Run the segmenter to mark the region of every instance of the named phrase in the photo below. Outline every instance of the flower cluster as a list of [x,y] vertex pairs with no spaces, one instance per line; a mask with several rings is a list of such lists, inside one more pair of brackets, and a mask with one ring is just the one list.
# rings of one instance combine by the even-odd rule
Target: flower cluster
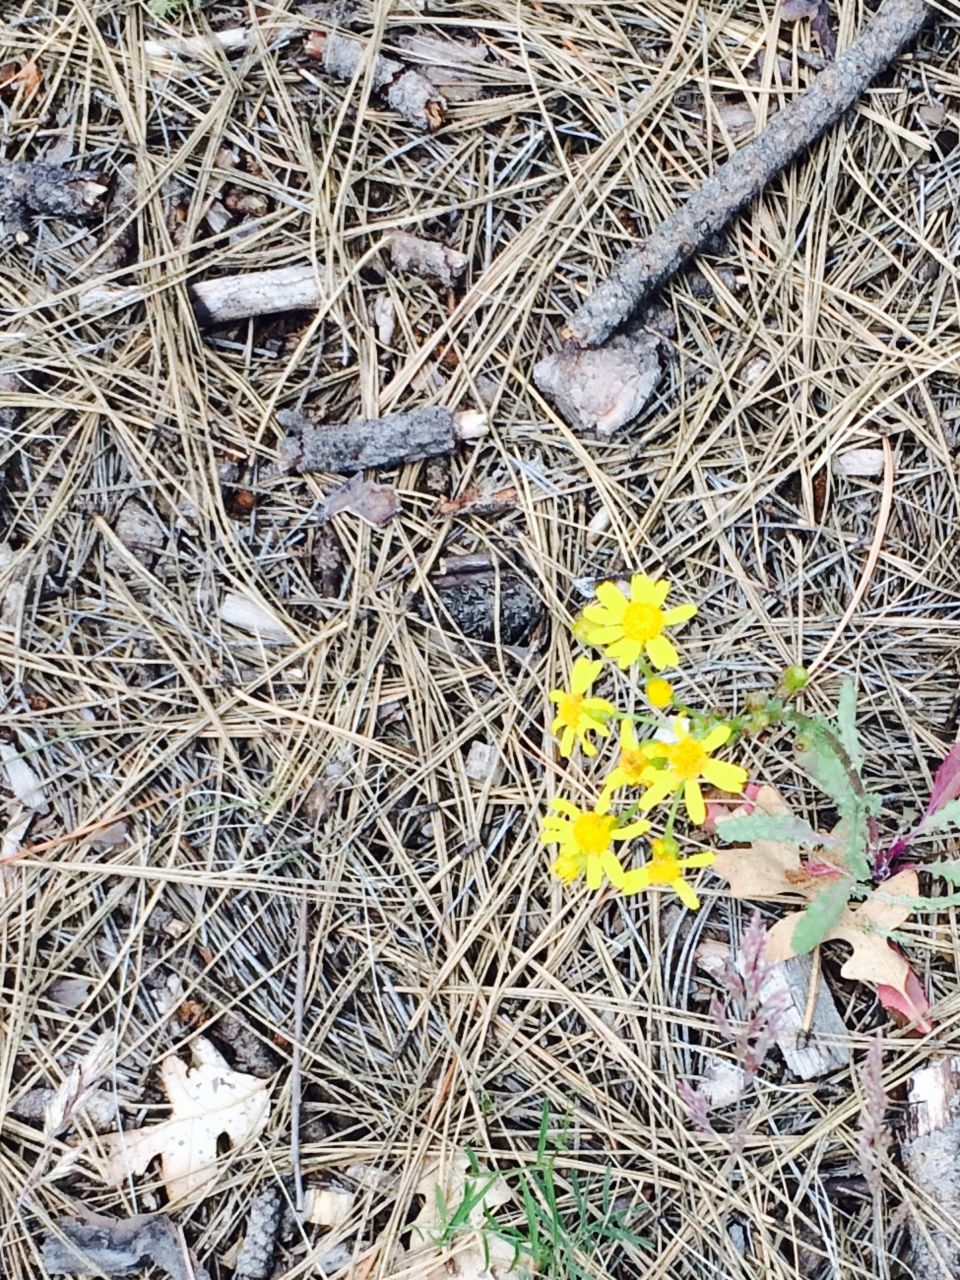
[[[610,699],[590,693],[603,671],[603,660],[578,657],[573,664],[569,687],[548,694],[556,709],[551,731],[560,738],[560,756],[570,760],[578,747],[587,758],[598,756],[598,740],[611,738],[611,722],[619,721],[618,750],[593,807],[583,810],[567,799],[555,799],[542,823],[541,842],[559,847],[551,871],[566,884],[585,876],[588,887],[595,890],[608,882],[627,895],[651,888],[671,888],[689,909],[698,909],[700,900],[683,873],[712,864],[715,854],[703,851],[682,858],[674,830],[681,806],[692,825],[704,824],[707,811],[702,784],[733,794],[742,794],[748,773],[740,766],[715,757],[735,733],[730,722],[696,713],[679,701],[674,686],[661,672],[679,666],[679,654],[668,631],[683,625],[697,613],[696,604],[665,605],[672,584],[635,573],[627,595],[614,582],[603,582],[573,628],[573,635],[583,643],[600,649],[622,671],[638,671],[649,713],[621,711]],[[646,815],[662,804],[668,807],[662,834],[650,838],[649,857],[639,865],[625,867],[615,846],[647,834],[652,826]],[[619,815],[613,812],[614,803],[622,801],[626,792],[628,805]]]

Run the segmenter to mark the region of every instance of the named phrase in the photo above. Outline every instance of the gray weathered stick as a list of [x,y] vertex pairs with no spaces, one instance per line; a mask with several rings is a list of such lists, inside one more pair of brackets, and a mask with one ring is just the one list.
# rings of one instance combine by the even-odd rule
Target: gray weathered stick
[[47,214],[61,217],[84,219],[94,216],[101,211],[107,187],[97,170],[75,170],[52,164],[11,162],[0,164],[0,239],[12,235],[20,244],[27,240],[30,214]]
[[276,418],[288,433],[281,445],[281,461],[285,469],[292,472],[323,471],[350,474],[371,467],[388,467],[451,453],[460,441],[483,434],[486,428],[478,414],[455,415],[445,408],[432,407],[405,412],[393,413],[377,419],[358,419],[345,424],[318,425],[299,411],[280,411]]
[[759,137],[742,147],[645,240],[622,254],[608,277],[577,310],[568,324],[569,333],[583,346],[600,345],[717,232],[779,173],[833,124],[855,102],[878,74],[916,37],[930,11],[925,0],[884,0],[874,18],[867,24],[858,39],[815,79],[807,92],[777,114]]

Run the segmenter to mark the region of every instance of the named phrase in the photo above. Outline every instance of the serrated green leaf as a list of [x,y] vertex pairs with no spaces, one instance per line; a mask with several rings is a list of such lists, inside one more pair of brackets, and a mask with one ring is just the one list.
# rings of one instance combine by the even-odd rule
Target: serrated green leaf
[[[932,874],[940,877],[952,884],[960,884],[960,861],[951,860],[930,863],[925,865],[924,869]],[[925,899],[927,903],[934,906],[942,906],[943,899]]]
[[838,736],[853,768],[859,773],[864,763],[864,757],[856,726],[856,687],[853,681],[848,679],[842,685],[838,702],[837,718]]
[[780,841],[817,846],[829,843],[829,838],[818,833],[803,819],[789,815],[780,815],[757,812],[752,814],[723,819],[717,823],[717,833],[725,841],[735,843],[745,843],[761,840]]
[[926,816],[920,824],[920,830],[924,833],[943,830],[953,826],[960,826],[960,798],[949,802],[933,813]]
[[805,954],[821,943],[839,919],[848,902],[852,884],[850,880],[843,878],[831,884],[813,899],[806,909],[798,915],[791,939],[792,947],[797,954]]

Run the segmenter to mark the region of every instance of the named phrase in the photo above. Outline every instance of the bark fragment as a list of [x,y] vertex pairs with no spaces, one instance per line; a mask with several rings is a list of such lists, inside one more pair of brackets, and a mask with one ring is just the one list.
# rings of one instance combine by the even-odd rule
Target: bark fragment
[[652,396],[661,379],[660,340],[645,333],[618,334],[601,347],[584,349],[571,344],[541,359],[534,367],[533,374],[536,385],[552,400],[565,419],[574,427],[606,437],[637,416]]
[[63,166],[42,163],[8,162],[0,164],[0,240],[11,235],[17,243],[23,244],[29,239],[30,215],[43,214],[85,221],[102,213],[104,196],[108,188],[99,171],[69,169]]
[[390,467],[452,452],[460,441],[483,433],[486,428],[460,424],[449,410],[438,406],[391,414],[380,418],[355,420],[345,424],[319,425],[299,411],[280,411],[276,418],[288,433],[280,445],[281,463],[289,472],[322,471],[349,474],[373,467]]
[[449,248],[438,242],[425,239],[402,231],[394,231],[387,237],[387,247],[394,265],[398,270],[414,274],[451,288],[467,268],[469,258],[465,254]]
[[856,41],[819,74],[805,93],[777,114],[761,135],[737,151],[643,242],[621,254],[606,280],[586,299],[569,322],[569,332],[582,345],[600,345],[634,313],[642,304],[779,173],[830,127],[855,102],[867,87],[917,35],[930,11],[924,0],[885,0]]
[[[385,95],[388,105],[410,123],[433,132],[443,125],[446,102],[429,79],[394,59],[377,55],[373,65],[373,89]],[[307,52],[316,57],[322,57],[325,73],[344,82],[352,79],[366,56],[366,48],[361,40],[335,32],[315,33],[307,40]]]

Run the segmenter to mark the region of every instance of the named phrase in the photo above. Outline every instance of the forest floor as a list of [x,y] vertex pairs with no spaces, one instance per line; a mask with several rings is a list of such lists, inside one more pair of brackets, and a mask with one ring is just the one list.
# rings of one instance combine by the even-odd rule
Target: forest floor
[[[682,632],[683,690],[732,711],[794,663],[812,669],[804,706],[828,711],[845,676],[856,680],[868,781],[883,793],[885,826],[922,807],[938,762],[956,740],[960,667],[960,284],[960,17],[941,7],[918,42],[839,124],[660,295],[663,380],[637,419],[606,437],[576,432],[536,388],[531,371],[620,249],[655,224],[824,66],[821,40],[779,0],[613,0],[326,5],[212,2],[159,16],[132,0],[11,0],[0,15],[0,111],[5,159],[75,165],[107,175],[106,211],[84,222],[43,215],[0,251],[2,414],[0,418],[0,957],[0,1254],[9,1280],[41,1275],[40,1242],[59,1220],[170,1212],[185,1277],[347,1276],[506,1277],[530,1262],[553,1277],[865,1277],[906,1275],[910,1238],[938,1209],[902,1172],[897,1130],[909,1073],[960,1045],[960,968],[953,911],[915,915],[899,938],[933,1005],[934,1032],[899,1026],[869,987],[843,978],[844,946],[825,945],[814,980],[832,992],[843,1025],[832,1070],[801,1080],[777,1050],[745,1092],[716,1086],[717,1063],[737,1066],[729,1031],[710,1013],[717,982],[696,963],[703,941],[737,947],[752,911],[706,870],[697,914],[666,893],[631,897],[554,882],[537,831],[551,796],[581,787],[580,764],[558,759],[547,693],[565,682],[576,651],[568,626],[601,579],[663,572],[700,613]],[[445,456],[367,475],[397,492],[379,524],[321,506],[344,478],[278,467],[282,409],[334,423],[435,404],[484,414],[488,432]],[[214,1161],[184,1196],[156,1161],[109,1180],[117,1133],[169,1122],[170,1076],[191,1062],[191,1045],[247,1102],[235,1146],[201,1118],[169,1138]],[[445,116],[426,131],[391,106],[367,56],[350,82],[327,75],[315,33],[337,29],[450,85]],[[313,262],[320,299],[315,306],[209,325],[189,292],[200,281]],[[786,743],[775,735],[737,757],[815,822],[818,801]],[[401,268],[385,247],[399,229],[466,255],[450,284]],[[874,1142],[879,1176],[865,1166],[863,1063],[878,1032],[888,1143]],[[465,573],[482,597],[522,590],[521,620],[455,622]],[[830,0],[828,23],[842,48],[873,9],[857,0]],[[717,1090],[707,1133],[694,1124],[680,1094],[712,1076]],[[240,1254],[256,1201],[266,1261]],[[93,307],[90,283],[139,292]],[[277,1226],[302,1182],[311,1211]]]

